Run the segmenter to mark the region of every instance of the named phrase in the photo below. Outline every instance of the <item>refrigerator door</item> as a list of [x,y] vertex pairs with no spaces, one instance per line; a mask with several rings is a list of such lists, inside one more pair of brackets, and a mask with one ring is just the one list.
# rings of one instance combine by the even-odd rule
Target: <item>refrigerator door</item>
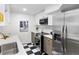
[[69,55],[79,55],[79,41],[72,39],[68,39],[67,42],[67,50],[66,54]]
[[54,28],[52,29],[56,30],[61,31],[61,28],[64,24],[64,13],[60,12],[58,12],[54,14],[53,17],[53,24]]
[[64,35],[65,33],[64,39],[65,37],[64,43],[65,41],[65,48],[66,54],[74,55],[79,54],[79,9],[75,10],[69,11],[65,13],[65,32]]

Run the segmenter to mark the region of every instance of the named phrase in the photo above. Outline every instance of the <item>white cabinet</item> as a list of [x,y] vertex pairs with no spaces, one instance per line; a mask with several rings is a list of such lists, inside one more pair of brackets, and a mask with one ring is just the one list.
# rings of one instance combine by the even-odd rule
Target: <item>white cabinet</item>
[[48,15],[48,25],[53,25],[53,16],[52,15]]
[[48,25],[52,25],[53,20],[53,16],[51,15],[40,15],[42,16],[37,16],[36,19],[36,25],[40,25],[39,20],[40,22],[40,19],[48,17]]

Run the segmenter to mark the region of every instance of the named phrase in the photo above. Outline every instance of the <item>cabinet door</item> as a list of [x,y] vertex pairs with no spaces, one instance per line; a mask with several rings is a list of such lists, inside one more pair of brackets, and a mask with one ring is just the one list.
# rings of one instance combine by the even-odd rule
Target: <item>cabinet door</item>
[[50,56],[52,53],[52,49],[53,51],[52,46],[52,39],[48,38],[47,41],[48,45],[47,43],[47,52]]
[[48,25],[53,25],[53,16],[52,15],[48,15]]
[[46,52],[47,47],[45,46],[47,45],[46,41],[46,37],[44,37],[44,51]]
[[52,40],[50,38],[44,37],[44,50],[47,54],[51,55],[52,53]]

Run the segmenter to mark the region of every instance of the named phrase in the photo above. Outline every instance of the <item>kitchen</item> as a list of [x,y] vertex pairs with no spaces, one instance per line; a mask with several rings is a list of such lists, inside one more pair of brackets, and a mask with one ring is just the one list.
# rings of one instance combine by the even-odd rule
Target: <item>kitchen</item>
[[[79,50],[78,47],[79,47],[78,44],[79,43],[78,40],[78,17],[77,19],[78,13],[78,5],[71,4],[69,5],[62,5],[59,10],[57,10],[53,12],[46,14],[48,15],[48,19],[50,19],[50,21],[48,21],[48,26],[45,21],[44,26],[42,23],[40,26],[40,22],[41,21],[37,20],[38,24],[37,22],[38,25],[36,26],[43,29],[41,30],[45,33],[49,33],[47,34],[43,34],[44,38],[43,47],[44,52],[45,52],[49,55],[53,54],[56,55],[78,55],[79,52],[77,51]],[[47,15],[42,15],[44,16],[40,16],[39,18],[43,17],[43,18],[42,22],[44,19],[46,20],[44,17]],[[49,39],[53,39],[54,40],[49,40]],[[40,30],[41,29],[37,30],[40,31]],[[45,40],[48,39],[48,41]],[[53,30],[48,30],[51,29]],[[51,34],[52,31],[52,36]],[[45,44],[48,43],[50,44]],[[61,13],[60,11],[61,9]],[[51,16],[52,15],[54,16]]]
[[[13,54],[14,52],[17,48],[16,46],[13,51],[13,47],[17,45],[13,44],[14,45],[10,44],[11,45],[7,44],[3,43],[6,42],[6,41],[10,43],[13,41],[14,42],[18,42],[17,44],[18,48],[21,52],[18,54],[25,55],[78,55],[79,53],[79,41],[78,39],[79,35],[78,31],[79,27],[79,22],[78,18],[79,12],[79,4],[2,4],[4,5],[0,5],[0,39],[1,39],[0,42],[4,42],[2,43],[0,43],[0,45],[3,45],[1,46],[0,47],[0,54],[5,55],[9,54]],[[12,38],[17,38],[17,40],[12,40]],[[9,51],[8,49],[12,49],[12,50]],[[5,37],[9,37],[7,38],[5,40]],[[2,16],[5,18],[1,18]],[[10,39],[12,41],[9,41]],[[1,13],[2,11],[2,15]],[[7,49],[5,49],[6,47]],[[22,52],[23,50],[23,54]]]

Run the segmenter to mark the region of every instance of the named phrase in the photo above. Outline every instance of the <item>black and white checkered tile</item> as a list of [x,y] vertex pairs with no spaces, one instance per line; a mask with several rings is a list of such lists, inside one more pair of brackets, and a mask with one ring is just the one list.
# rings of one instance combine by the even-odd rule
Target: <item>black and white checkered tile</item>
[[32,43],[26,43],[28,44],[23,44],[25,50],[28,56],[29,55],[42,55],[40,53],[40,49]]

